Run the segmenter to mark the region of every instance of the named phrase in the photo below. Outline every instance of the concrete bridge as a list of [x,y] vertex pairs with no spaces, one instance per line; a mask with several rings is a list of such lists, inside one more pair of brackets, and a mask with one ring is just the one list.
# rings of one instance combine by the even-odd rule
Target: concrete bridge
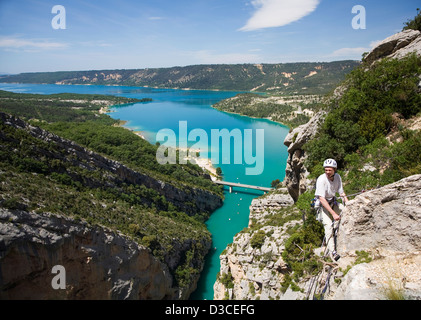
[[219,180],[215,180],[217,181],[212,181],[217,184],[229,186],[229,190],[231,194],[232,192],[232,188],[234,187],[238,187],[252,189],[259,190],[265,192],[265,193],[270,191],[274,189],[271,188],[263,187],[237,183],[228,182]]

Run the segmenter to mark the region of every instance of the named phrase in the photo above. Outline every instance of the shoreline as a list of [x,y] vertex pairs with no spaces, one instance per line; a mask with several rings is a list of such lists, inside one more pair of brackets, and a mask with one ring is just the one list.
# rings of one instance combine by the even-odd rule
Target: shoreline
[[[188,161],[193,164],[195,164],[202,168],[205,173],[209,173],[212,181],[218,180],[218,176],[216,172],[216,167],[214,167],[210,159],[202,157],[193,157],[187,154],[193,152],[195,153],[200,151],[199,149],[181,148],[175,148],[178,150],[183,150],[186,156],[183,159]],[[114,125],[120,127],[121,127],[132,132],[133,133],[144,140],[148,141],[142,133],[142,131],[138,131],[131,128],[125,125],[127,124],[128,120],[118,120],[120,121]],[[109,110],[109,107],[104,107],[99,110],[100,114],[105,113],[114,112]]]

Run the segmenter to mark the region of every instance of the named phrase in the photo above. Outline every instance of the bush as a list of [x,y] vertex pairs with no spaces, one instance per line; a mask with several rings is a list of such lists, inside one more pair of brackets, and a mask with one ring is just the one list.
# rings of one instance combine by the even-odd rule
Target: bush
[[404,30],[408,30],[410,29],[414,30],[418,30],[421,31],[421,12],[419,8],[417,8],[417,15],[411,20],[409,20],[403,24],[406,26],[402,29]]
[[262,230],[260,230],[255,233],[254,234],[250,241],[250,244],[252,248],[261,248],[264,242],[266,235],[264,231]]
[[303,147],[308,154],[307,167],[311,169],[323,159],[334,157],[340,166],[346,166],[345,157],[350,154],[371,143],[379,137],[383,137],[390,132],[392,125],[392,114],[397,113],[407,119],[421,112],[421,96],[418,91],[419,77],[421,73],[421,57],[411,54],[402,59],[385,59],[377,62],[371,67],[363,65],[353,70],[349,75],[344,85],[347,89],[339,100],[334,102],[329,106],[330,110],[317,136]]

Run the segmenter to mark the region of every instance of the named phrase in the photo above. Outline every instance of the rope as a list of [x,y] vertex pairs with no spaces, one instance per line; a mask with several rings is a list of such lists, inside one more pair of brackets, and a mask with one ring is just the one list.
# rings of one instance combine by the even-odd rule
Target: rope
[[[321,300],[323,300],[326,292],[330,284],[330,280],[332,273],[337,271],[338,267],[336,263],[329,263],[324,261],[320,261],[324,264],[321,272],[311,278],[309,288],[306,295],[306,300],[309,300],[311,294],[314,300],[316,300],[315,295],[317,291],[318,287],[321,283],[320,279],[326,279],[324,285],[323,289],[318,291]],[[323,239],[320,247],[322,247],[324,242],[326,245],[326,247],[323,253],[323,257],[327,257],[327,246],[332,236],[333,236],[335,240],[339,231],[340,221],[339,219],[338,226],[334,228],[335,224],[335,220],[333,220],[331,226],[333,230],[329,238],[326,241],[326,235]],[[329,269],[326,271],[326,267]],[[325,277],[325,273],[328,275]]]
[[380,188],[380,186],[376,186],[375,188],[363,190],[359,192],[349,195],[347,195],[347,197],[351,197],[354,196],[370,191],[375,190],[379,188]]

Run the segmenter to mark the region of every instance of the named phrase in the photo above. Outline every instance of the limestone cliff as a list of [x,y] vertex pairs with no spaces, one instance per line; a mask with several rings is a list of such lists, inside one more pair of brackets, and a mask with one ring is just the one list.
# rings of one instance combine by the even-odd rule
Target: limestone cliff
[[326,112],[324,111],[320,111],[312,117],[310,121],[292,130],[287,136],[284,141],[284,143],[288,148],[288,155],[284,181],[283,182],[287,188],[289,193],[295,202],[298,198],[298,196],[307,190],[309,182],[307,178],[309,173],[304,164],[306,158],[306,154],[302,147],[316,135],[318,129],[323,122]]
[[387,58],[400,58],[410,53],[415,52],[419,55],[421,55],[421,32],[417,30],[405,30],[389,37],[385,39],[379,43],[365,56],[364,61],[372,63],[380,59]]
[[[211,245],[211,238],[206,228],[187,216],[205,212],[210,212],[222,204],[222,197],[199,187],[174,185],[130,168],[83,147],[7,114],[0,113],[1,165],[0,174],[0,298],[5,299],[186,299],[194,291],[204,263],[204,258]],[[120,191],[124,196],[130,185],[144,185],[148,191],[138,205],[126,203],[118,196]],[[164,196],[177,210],[176,216],[148,207],[148,194]],[[66,290],[53,290],[51,286],[52,268],[56,265],[62,265],[66,271]],[[54,179],[52,173],[65,173],[78,183],[76,187],[59,183]],[[22,158],[28,161],[29,167],[19,167],[13,163]],[[44,165],[45,171],[39,172],[30,171],[33,164]],[[111,190],[117,197],[108,198],[106,190]],[[124,230],[117,228],[117,222]]]
[[[250,207],[249,229],[236,235],[233,242],[220,256],[221,268],[220,273],[214,287],[214,299],[250,300],[259,299],[265,300],[272,299],[278,299],[282,296],[281,289],[281,283],[288,268],[281,256],[284,247],[284,243],[288,237],[288,230],[301,223],[301,219],[287,217],[292,212],[287,212],[284,217],[277,217],[278,220],[273,220],[281,208],[286,208],[294,204],[292,199],[285,191],[281,193],[270,194],[263,198],[253,200]],[[284,218],[287,223],[281,223]]]
[[342,257],[339,261],[339,266],[344,270],[356,260],[357,252],[366,252],[372,257],[372,261],[354,266],[346,275],[339,286],[333,289],[328,299],[384,299],[391,289],[400,291],[405,299],[421,299],[421,271],[419,267],[421,262],[421,175],[414,175],[394,183],[358,196],[347,205],[343,213],[337,245]]
[[[121,234],[98,226],[90,226],[65,217],[15,210],[0,209],[0,299],[178,299],[180,293],[173,285],[172,277],[167,266],[154,257],[148,248],[140,245]],[[51,270],[56,264],[65,267],[65,289],[53,289],[52,282],[54,275]]]

